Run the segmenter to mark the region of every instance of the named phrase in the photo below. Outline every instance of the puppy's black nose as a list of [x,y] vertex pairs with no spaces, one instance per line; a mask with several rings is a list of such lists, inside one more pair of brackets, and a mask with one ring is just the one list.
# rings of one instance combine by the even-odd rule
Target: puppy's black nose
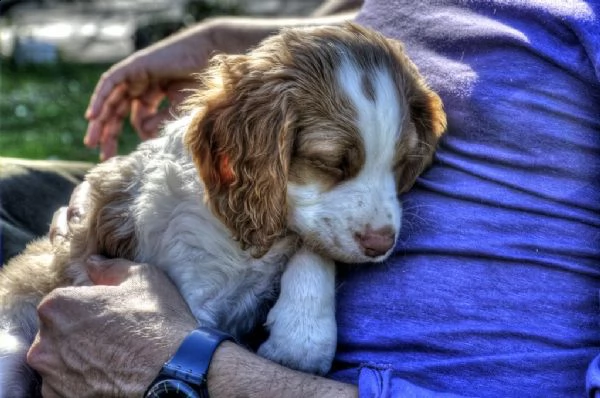
[[354,238],[362,248],[365,255],[369,257],[377,257],[385,254],[394,246],[395,240],[395,235],[394,228],[390,226],[385,226],[375,230],[370,227],[372,226],[367,226],[364,231],[355,233]]

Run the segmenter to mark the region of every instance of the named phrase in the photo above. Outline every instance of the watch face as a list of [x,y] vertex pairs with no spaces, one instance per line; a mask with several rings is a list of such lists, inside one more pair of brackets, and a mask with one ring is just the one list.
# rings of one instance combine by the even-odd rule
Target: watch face
[[182,380],[172,379],[163,379],[153,385],[148,391],[145,398],[154,398],[171,397],[175,398],[179,397],[184,398],[201,398],[201,395],[197,392],[188,384]]

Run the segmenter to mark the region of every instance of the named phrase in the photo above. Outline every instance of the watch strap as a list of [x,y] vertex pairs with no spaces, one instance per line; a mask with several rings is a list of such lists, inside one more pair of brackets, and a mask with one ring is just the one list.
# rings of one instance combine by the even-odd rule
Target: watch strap
[[181,344],[176,352],[163,366],[159,374],[150,387],[157,382],[166,378],[170,378],[183,381],[193,387],[202,396],[208,396],[207,392],[206,383],[208,371],[213,355],[217,348],[223,341],[228,340],[234,341],[233,337],[227,334],[215,329],[207,327],[201,327],[188,334]]

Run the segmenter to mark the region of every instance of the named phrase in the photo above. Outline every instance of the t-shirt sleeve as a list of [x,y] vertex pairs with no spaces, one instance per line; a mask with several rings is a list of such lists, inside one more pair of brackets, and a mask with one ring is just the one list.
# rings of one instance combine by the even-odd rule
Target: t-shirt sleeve
[[[359,394],[359,398],[387,398],[398,397],[409,398],[413,397],[426,398],[434,397],[437,398],[459,398],[464,396],[454,394],[431,390],[416,385],[404,379],[398,374],[390,369],[378,369],[367,367],[363,367],[360,372],[358,386]],[[600,378],[600,373],[595,377]]]

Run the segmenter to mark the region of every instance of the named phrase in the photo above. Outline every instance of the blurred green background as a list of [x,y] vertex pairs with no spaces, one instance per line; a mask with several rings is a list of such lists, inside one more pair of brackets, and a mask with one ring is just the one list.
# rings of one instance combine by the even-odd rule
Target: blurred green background
[[[305,15],[313,10],[320,1],[316,0],[51,0],[0,0],[0,156],[45,159],[98,161],[98,151],[84,147],[82,142],[87,125],[83,116],[92,92],[101,74],[112,64],[132,53],[180,29],[210,16],[243,14],[252,16]],[[138,138],[127,121],[120,137],[119,153],[128,153],[138,144]]]
[[[184,0],[158,0],[0,0],[0,156],[29,158],[98,161],[98,151],[84,147],[82,141],[87,125],[83,116],[91,94],[100,76],[109,66],[136,50],[144,47],[184,27],[209,16],[240,13],[239,5],[236,1]],[[127,121],[120,137],[119,153],[128,153],[140,142]]]
[[[87,125],[83,116],[91,93],[101,73],[105,71],[108,65],[97,65],[66,63],[47,65],[27,65],[16,67],[3,60],[0,66],[0,156],[19,157],[34,159],[56,159],[97,161],[98,152],[83,145],[82,141]],[[126,153],[132,150],[138,142],[137,136],[127,123],[120,138],[120,152]]]

